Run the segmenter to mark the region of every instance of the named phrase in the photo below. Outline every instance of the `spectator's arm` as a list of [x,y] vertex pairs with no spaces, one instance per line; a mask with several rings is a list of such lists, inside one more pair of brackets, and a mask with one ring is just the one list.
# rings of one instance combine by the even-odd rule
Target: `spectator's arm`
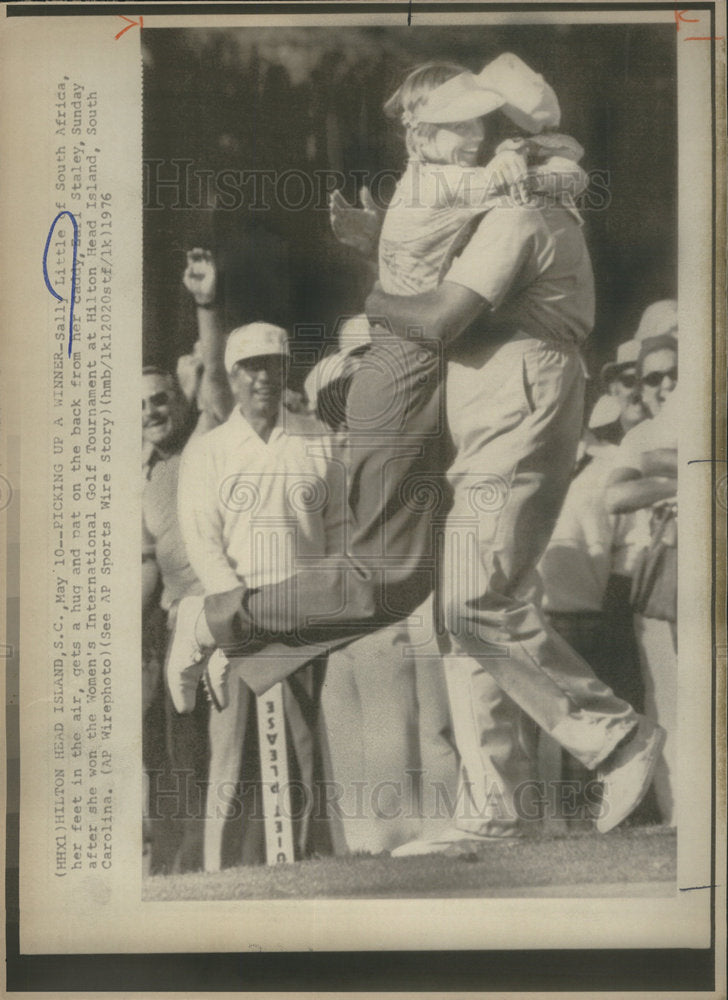
[[224,421],[230,414],[233,402],[227,374],[224,365],[225,336],[218,294],[218,270],[211,251],[196,248],[187,253],[187,265],[183,278],[183,283],[195,300],[198,329],[199,356],[202,363],[202,372],[197,403],[201,413],[194,433],[201,433],[211,429]]
[[674,497],[677,492],[677,477],[644,476],[636,469],[621,467],[612,472],[607,483],[605,499],[607,509],[611,514],[627,513],[649,507],[656,503]]
[[677,448],[658,448],[650,451],[643,452],[641,457],[642,467],[645,475],[649,476],[677,478]]
[[240,581],[225,554],[223,536],[223,521],[219,508],[219,491],[221,484],[215,481],[215,476],[209,474],[208,454],[201,446],[205,443],[205,437],[193,437],[183,453],[180,465],[178,492],[178,514],[180,530],[191,566],[207,593],[221,593],[240,586]]
[[366,301],[365,310],[371,323],[384,326],[403,339],[408,339],[412,335],[418,338],[424,334],[425,339],[438,340],[448,343],[460,335],[479,313],[489,306],[479,294],[464,286],[445,280],[439,287],[432,291],[410,296],[397,296],[384,293],[377,282]]

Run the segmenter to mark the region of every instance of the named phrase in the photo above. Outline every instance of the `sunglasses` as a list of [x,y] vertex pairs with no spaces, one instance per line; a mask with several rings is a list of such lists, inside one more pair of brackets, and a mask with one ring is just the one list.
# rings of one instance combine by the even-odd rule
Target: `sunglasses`
[[142,400],[142,409],[145,410],[151,405],[158,407],[166,405],[170,400],[169,394],[165,391],[161,391],[147,398]]
[[622,386],[627,389],[634,389],[639,381],[636,374],[624,373],[618,375],[617,379]]
[[678,371],[676,367],[671,369],[662,371],[657,370],[649,373],[641,377],[640,381],[641,385],[653,388],[658,388],[666,376],[674,382],[677,382],[678,376]]

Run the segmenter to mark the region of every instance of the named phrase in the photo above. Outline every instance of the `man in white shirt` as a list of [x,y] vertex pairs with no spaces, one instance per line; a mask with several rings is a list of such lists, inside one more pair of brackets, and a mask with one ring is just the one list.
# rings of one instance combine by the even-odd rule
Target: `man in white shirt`
[[323,512],[334,501],[327,493],[331,471],[331,445],[312,421],[282,408],[281,399],[288,354],[286,332],[264,323],[254,323],[231,332],[226,348],[226,365],[237,404],[224,425],[191,442],[184,453],[180,479],[180,522],[189,558],[207,593],[218,593],[239,586],[242,579],[249,588],[280,582],[293,574],[295,560],[326,554],[326,527]]
[[[207,594],[238,588],[243,580],[251,587],[280,582],[291,576],[300,562],[313,561],[340,549],[344,508],[336,484],[330,444],[310,419],[289,413],[281,404],[289,353],[286,331],[266,323],[253,323],[231,332],[225,348],[225,363],[236,404],[226,423],[191,442],[184,451],[179,484],[179,521],[189,560]],[[251,694],[235,670],[223,682],[216,687],[221,711],[211,713],[209,789],[205,835],[205,869],[211,871],[221,868],[223,827],[237,804],[221,791],[233,787],[238,779]],[[284,706],[294,742],[297,766],[303,786],[311,788],[317,754],[315,717],[321,680],[321,663],[309,663],[284,685]],[[179,667],[171,655],[167,663],[167,682],[174,705],[180,713],[192,710],[204,662],[199,659]],[[181,602],[178,618],[202,610],[202,598],[189,598]],[[305,816],[298,816],[298,849],[305,852],[308,827]]]

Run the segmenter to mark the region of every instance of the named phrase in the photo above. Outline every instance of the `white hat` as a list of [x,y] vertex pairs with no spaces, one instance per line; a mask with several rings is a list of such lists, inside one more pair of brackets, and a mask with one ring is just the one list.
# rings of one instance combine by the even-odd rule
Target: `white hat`
[[634,339],[639,341],[668,334],[678,337],[678,323],[677,300],[660,300],[648,306],[643,313]]
[[640,345],[639,341],[635,339],[631,339],[620,344],[617,349],[616,360],[607,363],[602,367],[601,374],[602,379],[608,381],[615,376],[621,368],[637,364],[640,350]]
[[484,67],[477,79],[480,85],[502,95],[503,99],[501,110],[521,128],[531,133],[537,133],[546,128],[554,128],[559,125],[561,117],[560,107],[555,92],[540,74],[535,73],[519,57],[512,53],[503,53]]
[[267,355],[281,355],[285,357],[289,357],[288,340],[286,331],[274,325],[262,322],[256,322],[234,329],[229,335],[226,343],[224,360],[226,371],[230,374],[237,362],[250,358]]
[[347,355],[359,348],[371,344],[371,329],[368,317],[363,313],[346,320],[339,331],[338,343],[340,352]]
[[620,405],[616,398],[610,395],[604,394],[596,402],[591,412],[588,422],[588,429],[596,429],[613,423],[619,418],[621,411]]
[[500,107],[504,102],[503,96],[479,81],[473,73],[467,71],[457,75],[430,91],[423,103],[413,112],[405,111],[403,115],[404,124],[412,126],[423,123],[444,123],[465,121],[482,116]]

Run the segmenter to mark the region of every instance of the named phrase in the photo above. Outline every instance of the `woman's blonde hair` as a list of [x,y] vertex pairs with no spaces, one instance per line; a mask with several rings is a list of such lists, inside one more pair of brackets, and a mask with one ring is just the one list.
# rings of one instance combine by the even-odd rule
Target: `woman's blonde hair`
[[409,73],[401,85],[384,105],[385,113],[389,118],[401,120],[405,127],[405,142],[410,156],[419,156],[422,148],[436,133],[438,125],[426,123],[410,124],[406,121],[410,116],[414,116],[431,91],[455,76],[467,71],[465,67],[450,62],[434,61],[417,67]]

